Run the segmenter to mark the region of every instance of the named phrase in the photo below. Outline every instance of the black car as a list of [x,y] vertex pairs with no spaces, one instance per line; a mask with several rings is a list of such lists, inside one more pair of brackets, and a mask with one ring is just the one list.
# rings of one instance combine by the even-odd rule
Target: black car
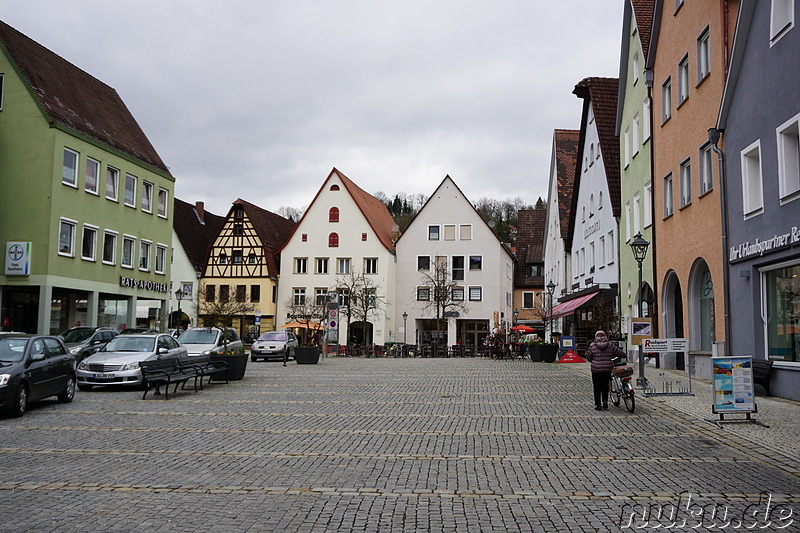
[[69,351],[75,358],[78,363],[86,357],[96,352],[117,335],[119,334],[114,328],[102,327],[77,326],[58,334],[64,341]]
[[70,354],[62,340],[55,336],[29,335],[0,335],[0,410],[11,412],[11,416],[18,417],[25,413],[28,403],[55,395],[61,403],[69,403],[74,399],[76,384],[75,358]]

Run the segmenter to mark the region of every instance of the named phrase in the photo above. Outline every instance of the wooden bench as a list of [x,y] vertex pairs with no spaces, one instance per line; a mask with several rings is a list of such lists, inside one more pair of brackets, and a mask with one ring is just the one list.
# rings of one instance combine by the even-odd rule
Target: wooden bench
[[210,355],[205,355],[189,356],[186,358],[178,360],[178,363],[181,368],[193,371],[200,376],[200,388],[203,388],[202,378],[209,376],[209,384],[212,380],[214,374],[221,372],[225,373],[225,383],[228,383],[227,374],[229,366],[227,362],[217,359],[211,359]]
[[148,391],[154,387],[156,388],[155,395],[160,395],[160,386],[165,385],[166,399],[169,400],[169,388],[173,383],[175,386],[173,392],[176,392],[179,385],[184,385],[190,379],[195,379],[195,393],[197,390],[197,379],[199,375],[198,371],[194,368],[182,366],[176,357],[165,358],[145,361],[139,363],[144,381],[144,393],[141,399],[145,399]]
[[773,360],[757,359],[752,359],[752,369],[754,386],[756,386],[756,393],[760,392],[757,387],[759,386],[763,388],[766,395],[770,396],[770,381],[773,364]]

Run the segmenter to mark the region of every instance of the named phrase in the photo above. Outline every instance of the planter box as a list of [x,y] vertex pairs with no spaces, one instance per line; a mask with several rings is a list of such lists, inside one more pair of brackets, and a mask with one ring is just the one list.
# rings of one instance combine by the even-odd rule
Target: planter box
[[532,361],[551,362],[555,362],[558,352],[558,345],[552,344],[546,344],[544,345],[532,345],[530,348]]
[[294,351],[295,360],[297,364],[317,364],[319,360],[320,354],[320,350],[315,347],[297,347]]
[[210,357],[213,360],[220,360],[226,362],[228,365],[227,374],[225,371],[215,372],[210,378],[215,381],[236,380],[241,380],[244,376],[248,359],[248,354],[234,355],[223,355],[211,354]]

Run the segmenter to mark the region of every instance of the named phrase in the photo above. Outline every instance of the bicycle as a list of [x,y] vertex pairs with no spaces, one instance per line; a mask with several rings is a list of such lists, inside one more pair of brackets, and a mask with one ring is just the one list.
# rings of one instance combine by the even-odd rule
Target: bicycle
[[626,360],[618,358],[612,358],[613,367],[609,387],[609,395],[613,403],[616,407],[620,406],[621,400],[624,401],[626,409],[632,414],[635,409],[635,399],[634,388],[632,385],[633,368],[627,364]]

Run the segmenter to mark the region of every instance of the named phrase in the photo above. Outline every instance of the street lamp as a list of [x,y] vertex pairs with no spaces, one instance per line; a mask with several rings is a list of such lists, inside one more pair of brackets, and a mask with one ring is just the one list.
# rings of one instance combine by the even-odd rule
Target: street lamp
[[175,291],[175,296],[177,300],[178,304],[178,309],[177,324],[175,324],[176,328],[180,328],[181,318],[182,320],[181,302],[183,298],[183,290],[179,289]]
[[551,279],[546,286],[546,288],[550,298],[549,312],[550,330],[550,342],[553,342],[553,315],[552,317],[553,309],[553,297],[556,286]]
[[515,308],[513,312],[514,318],[514,325],[516,326],[518,321],[518,317],[520,313],[520,310],[516,308]]
[[[642,299],[643,295],[642,280],[642,264],[646,256],[648,248],[650,243],[643,238],[640,232],[637,232],[631,245],[633,255],[638,264],[638,285],[637,308],[637,316],[642,316]],[[643,346],[640,341],[638,352],[639,368],[639,375],[637,379],[637,385],[641,387],[645,387],[646,381],[644,373],[644,363]]]
[[403,312],[402,317],[404,321],[404,344],[406,344],[407,338],[407,325],[406,327],[407,322],[408,314],[407,312]]

